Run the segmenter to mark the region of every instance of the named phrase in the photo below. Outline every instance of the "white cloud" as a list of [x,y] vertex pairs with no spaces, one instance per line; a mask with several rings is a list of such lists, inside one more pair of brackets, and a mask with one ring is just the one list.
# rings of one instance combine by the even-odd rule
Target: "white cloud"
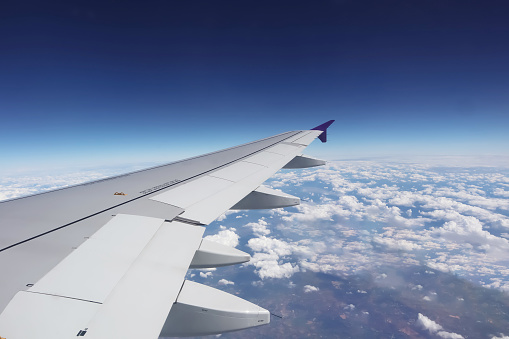
[[416,324],[420,325],[423,329],[427,330],[431,333],[435,333],[442,329],[442,326],[435,322],[430,319],[424,315],[420,313],[419,312]]
[[257,221],[259,222],[252,222],[245,225],[244,227],[250,227],[253,231],[253,233],[257,236],[265,236],[270,234],[272,232],[267,228],[268,224],[263,217]]
[[410,251],[423,248],[418,244],[404,239],[402,239],[382,238],[382,237],[377,236],[373,238],[373,241],[378,244],[385,246],[390,249],[395,250]]
[[283,264],[280,264],[277,259],[271,259],[270,254],[260,253],[256,253],[252,258],[249,264],[250,264],[256,267],[256,272],[260,277],[261,279],[270,278],[290,278],[294,273],[299,272],[299,267],[288,262]]
[[442,338],[447,339],[460,339],[464,338],[462,335],[455,333],[443,331],[443,327],[437,323],[420,313],[419,312],[416,324],[420,326],[424,329],[429,331],[432,334],[436,334]]
[[200,272],[200,277],[205,278],[211,277],[213,273],[210,271],[206,272]]
[[236,247],[239,243],[239,237],[240,236],[235,233],[236,229],[235,228],[232,228],[228,229],[222,230],[217,233],[218,234],[207,236],[204,239],[212,241],[228,246],[232,247]]
[[468,243],[475,246],[481,246],[480,249],[488,251],[492,255],[500,256],[509,258],[509,242],[507,239],[495,236],[483,229],[483,225],[477,218],[470,216],[464,216],[457,213],[452,213],[454,220],[448,221],[440,228],[433,230],[443,237],[452,241],[463,244]]
[[239,210],[228,210],[216,219],[218,221],[222,221],[226,219],[229,215],[234,214],[240,213],[243,211]]
[[313,222],[317,220],[327,220],[332,221],[332,215],[341,213],[334,204],[324,204],[316,205],[308,202],[304,202],[295,207],[298,209],[299,213],[294,213],[287,216],[282,216],[283,221],[292,222],[296,221],[301,222]]
[[[426,165],[402,164],[384,164],[369,162],[339,162],[314,170],[307,170],[300,174],[292,172],[276,176],[272,183],[281,188],[288,184],[296,185],[321,181],[320,187],[332,187],[322,197],[312,198],[296,208],[299,212],[277,211],[273,215],[283,220],[283,224],[277,224],[277,230],[285,233],[285,246],[279,246],[291,253],[280,256],[303,270],[319,272],[349,274],[363,269],[368,270],[380,263],[403,265],[420,265],[424,263],[431,268],[474,278],[481,275],[487,280],[502,273],[503,260],[509,257],[509,242],[494,231],[501,227],[509,227],[509,218],[497,212],[496,208],[505,209],[509,200],[502,197],[503,189],[497,191],[497,197],[490,196],[490,185],[504,185],[509,179],[498,173],[471,171],[467,170],[438,173]],[[293,240],[295,235],[324,242],[320,249]],[[504,278],[500,281],[490,281],[485,287],[504,289],[509,285],[509,278]],[[378,180],[385,180],[381,185]]]
[[447,339],[460,339],[464,338],[462,335],[455,333],[443,331],[440,331],[436,334],[442,338]]
[[[316,195],[308,195],[309,199],[297,207],[298,213],[291,213],[287,210],[273,211],[270,215],[283,221],[271,230],[284,234],[285,246],[279,246],[278,250],[287,250],[291,254],[276,255],[279,262],[288,262],[301,269],[336,274],[347,274],[375,268],[377,264],[414,265],[426,264],[431,268],[468,277],[473,280],[482,274],[486,287],[502,289],[509,285],[509,274],[503,273],[504,260],[509,254],[509,242],[497,233],[499,227],[509,227],[509,218],[494,209],[506,209],[509,200],[504,198],[504,189],[509,188],[509,177],[491,171],[483,172],[477,170],[435,170],[428,165],[416,164],[378,163],[366,161],[332,163],[318,169],[278,173],[270,183],[273,187],[297,186],[308,183]],[[306,243],[296,243],[302,238],[322,242],[321,248],[315,248]],[[317,181],[320,187],[331,187],[321,194],[315,190]],[[487,280],[504,274],[501,281]],[[269,247],[259,244],[259,251],[266,251]],[[500,188],[495,195],[493,186]]]
[[306,293],[315,292],[319,291],[319,288],[311,285],[305,285],[304,288],[304,292]]
[[278,239],[270,238],[263,236],[258,238],[253,238],[248,241],[248,245],[253,251],[257,252],[261,252],[261,251],[269,253],[274,253],[278,256],[283,256],[292,254],[292,248],[288,243]]
[[493,194],[499,196],[506,197],[504,198],[509,198],[509,190],[505,190],[501,188],[496,188],[495,190],[494,188]]
[[234,283],[235,282],[224,279],[222,279],[218,281],[218,284],[221,285],[234,285]]

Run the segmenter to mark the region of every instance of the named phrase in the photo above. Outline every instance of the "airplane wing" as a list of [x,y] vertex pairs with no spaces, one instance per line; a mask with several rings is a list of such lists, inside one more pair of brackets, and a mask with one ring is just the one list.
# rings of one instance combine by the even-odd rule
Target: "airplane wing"
[[302,151],[318,136],[323,143],[332,120],[311,130],[292,131],[235,147],[152,168],[21,198],[0,202],[0,311],[0,337],[8,339],[63,338],[79,337],[108,339],[115,338],[156,338],[160,336],[192,336],[222,333],[270,323],[269,311],[240,298],[201,284],[185,280],[187,269],[224,266],[249,261],[249,255],[239,250],[202,239],[205,227],[229,209],[254,209],[277,208],[300,204],[297,198],[260,185],[281,168],[302,168],[323,165],[323,161],[303,155]]

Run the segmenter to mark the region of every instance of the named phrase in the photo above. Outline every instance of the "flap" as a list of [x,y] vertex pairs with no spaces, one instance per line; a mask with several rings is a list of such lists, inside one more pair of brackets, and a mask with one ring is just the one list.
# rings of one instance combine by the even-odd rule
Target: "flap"
[[[204,227],[190,225],[178,222],[168,222],[160,219],[119,214],[26,292],[19,292],[6,308],[0,317],[1,335],[9,338],[38,339],[42,337],[55,339],[75,337],[79,331],[87,330],[86,338],[155,338],[159,334],[173,303],[176,299],[180,290],[190,263],[202,239]],[[20,326],[20,321],[28,323],[32,326]],[[54,326],[65,319],[66,325]],[[37,324],[37,332],[32,328]]]
[[162,219],[129,215],[117,215],[97,232],[34,285],[28,291],[103,303],[108,296],[164,222]]

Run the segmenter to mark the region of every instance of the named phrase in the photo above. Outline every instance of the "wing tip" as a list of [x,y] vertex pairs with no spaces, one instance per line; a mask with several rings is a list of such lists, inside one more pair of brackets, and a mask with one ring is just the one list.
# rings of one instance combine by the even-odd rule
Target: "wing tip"
[[325,143],[327,140],[327,129],[331,124],[335,122],[335,120],[330,120],[322,124],[311,129],[312,130],[319,130],[323,132],[318,136],[318,137],[322,143]]

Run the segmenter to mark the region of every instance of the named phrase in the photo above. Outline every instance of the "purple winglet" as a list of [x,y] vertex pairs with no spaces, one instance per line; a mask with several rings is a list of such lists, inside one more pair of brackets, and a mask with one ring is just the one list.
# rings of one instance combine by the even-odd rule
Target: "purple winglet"
[[327,128],[336,120],[330,120],[316,127],[312,128],[312,130],[317,130],[324,131],[318,137],[322,143],[325,143],[327,140]]

